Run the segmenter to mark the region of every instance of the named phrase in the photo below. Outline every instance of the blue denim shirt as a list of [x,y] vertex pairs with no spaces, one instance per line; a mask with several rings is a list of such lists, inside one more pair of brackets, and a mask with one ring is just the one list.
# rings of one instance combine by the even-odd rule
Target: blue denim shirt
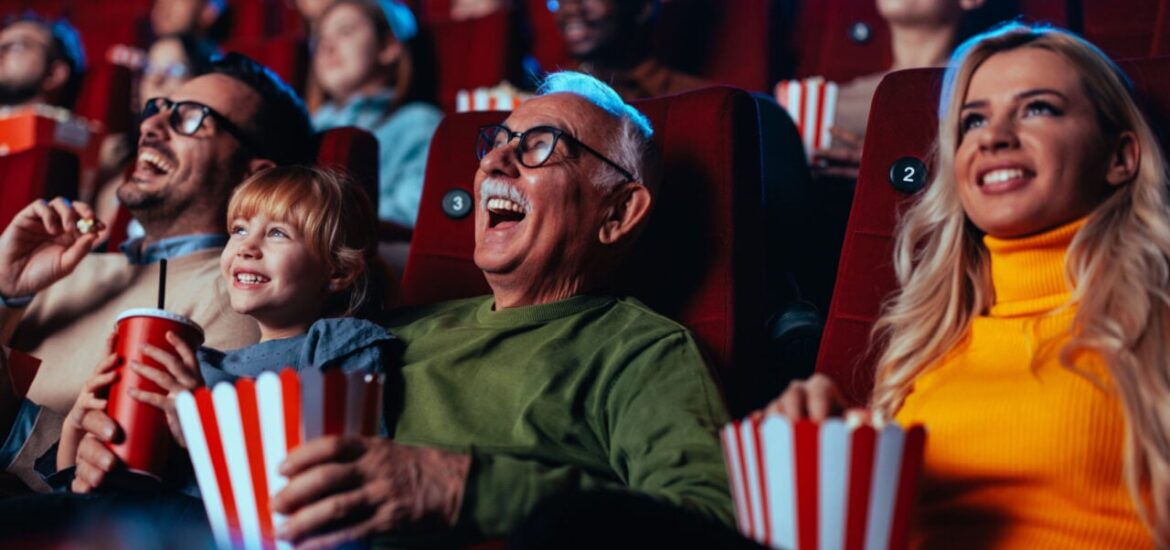
[[410,228],[414,228],[419,207],[430,142],[443,114],[439,110],[427,103],[413,102],[400,106],[386,114],[394,98],[393,91],[388,89],[378,93],[355,98],[341,105],[331,102],[323,104],[314,115],[313,124],[318,131],[353,125],[373,133],[379,142],[379,195],[376,199],[379,218]]

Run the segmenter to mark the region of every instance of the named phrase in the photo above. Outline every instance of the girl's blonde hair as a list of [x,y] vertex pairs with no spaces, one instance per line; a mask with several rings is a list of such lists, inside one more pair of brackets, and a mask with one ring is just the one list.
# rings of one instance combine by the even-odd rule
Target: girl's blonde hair
[[1123,453],[1127,483],[1137,509],[1160,547],[1170,546],[1170,372],[1170,208],[1165,158],[1151,129],[1135,101],[1126,75],[1097,48],[1069,32],[1052,28],[1013,23],[971,39],[956,50],[946,74],[940,104],[935,176],[927,191],[904,214],[896,236],[894,265],[900,288],[885,305],[874,329],[874,343],[885,346],[878,361],[872,407],[890,416],[900,408],[916,379],[962,340],[974,317],[985,312],[994,300],[987,252],[982,243],[982,233],[967,220],[958,197],[954,172],[955,153],[959,140],[959,111],[972,75],[985,60],[1000,52],[1023,48],[1038,48],[1059,54],[1077,68],[1086,94],[1094,103],[1101,135],[1112,141],[1126,131],[1135,133],[1141,154],[1136,177],[1117,189],[1092,212],[1072,242],[1066,258],[1066,276],[1073,291],[1068,305],[1077,307],[1070,341],[1060,349],[1060,363],[1075,372],[1072,357],[1087,350],[1103,359],[1123,405],[1127,431]]
[[323,262],[330,273],[356,274],[352,284],[343,292],[334,293],[327,302],[325,315],[372,317],[381,303],[377,273],[380,265],[377,260],[377,223],[372,204],[362,189],[346,175],[333,170],[302,166],[283,166],[261,171],[249,178],[235,190],[228,206],[227,217],[229,221],[261,214],[294,226],[303,236],[314,259]]

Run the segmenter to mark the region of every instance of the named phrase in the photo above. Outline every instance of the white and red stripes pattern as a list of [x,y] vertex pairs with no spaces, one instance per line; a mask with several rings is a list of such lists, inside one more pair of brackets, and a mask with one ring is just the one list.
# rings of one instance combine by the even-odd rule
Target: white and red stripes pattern
[[494,88],[481,87],[470,90],[459,90],[456,94],[456,113],[475,111],[512,111],[532,95],[519,93],[504,87],[498,86]]
[[833,139],[829,130],[834,125],[838,93],[838,85],[833,82],[828,82],[818,76],[809,79],[780,81],[774,91],[776,100],[786,109],[796,125],[801,136],[806,153],[811,158],[816,151],[829,148]]
[[739,530],[747,537],[774,548],[806,550],[872,550],[905,548],[908,542],[908,526],[922,464],[926,433],[920,424],[905,430],[893,423],[877,429],[869,425],[851,425],[838,418],[819,423],[804,420],[793,422],[780,414],[747,418],[724,426],[721,435]]
[[302,442],[326,435],[372,435],[376,434],[381,406],[382,382],[379,376],[358,372],[345,374],[338,370],[307,369],[299,373],[287,368],[279,373],[265,372],[256,379],[240,379],[235,384],[225,383],[180,394],[175,401],[179,418],[209,521],[218,547],[263,550],[292,548],[288,544],[276,541],[275,532],[285,519],[270,510],[269,500],[288,483],[278,472],[278,467],[290,451]]

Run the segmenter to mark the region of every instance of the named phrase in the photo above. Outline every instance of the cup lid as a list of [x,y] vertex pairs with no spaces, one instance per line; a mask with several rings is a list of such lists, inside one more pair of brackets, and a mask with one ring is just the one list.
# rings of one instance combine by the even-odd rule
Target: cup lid
[[154,308],[133,308],[125,311],[118,315],[115,322],[120,322],[124,319],[132,317],[153,317],[165,319],[187,325],[193,328],[203,335],[203,330],[198,323],[183,315],[165,310]]

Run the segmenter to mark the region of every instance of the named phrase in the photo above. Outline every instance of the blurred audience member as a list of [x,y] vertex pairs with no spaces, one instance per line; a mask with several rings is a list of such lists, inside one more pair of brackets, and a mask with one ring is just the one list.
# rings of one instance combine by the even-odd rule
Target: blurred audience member
[[707,86],[709,84],[698,77],[677,71],[663,64],[653,56],[652,42],[660,4],[660,0],[560,0],[555,15],[569,53],[580,62],[580,69],[608,83],[627,101],[669,95]]
[[306,22],[310,35],[315,36],[317,31],[316,26],[323,14],[337,0],[295,0],[296,7]]
[[510,9],[512,4],[511,0],[451,0],[450,5],[450,18],[455,21],[474,19],[483,17],[500,10]]
[[409,9],[394,0],[340,0],[326,10],[320,21],[319,40],[313,61],[315,77],[328,99],[314,115],[314,125],[320,130],[344,126],[357,126],[373,132],[379,140],[379,195],[377,199],[379,219],[412,229],[417,217],[429,144],[442,115],[434,106],[420,102],[407,102],[412,82],[412,58],[407,42],[417,34],[416,22]]
[[225,0],[155,0],[150,13],[150,21],[154,35],[159,37],[186,34],[201,36],[219,42],[226,38],[228,20],[225,16],[227,5]]
[[835,124],[831,131],[833,142],[830,148],[817,153],[813,163],[814,172],[824,176],[856,179],[860,162],[862,144],[871,102],[878,83],[889,72],[914,68],[944,66],[955,46],[967,38],[999,22],[1010,18],[1018,12],[1018,3],[1014,0],[876,0],[879,13],[889,26],[893,63],[885,70],[849,81],[840,87]]
[[0,31],[0,106],[16,106],[45,104],[72,109],[79,93],[85,70],[85,57],[77,31],[64,19],[51,21],[30,13],[7,19]]

